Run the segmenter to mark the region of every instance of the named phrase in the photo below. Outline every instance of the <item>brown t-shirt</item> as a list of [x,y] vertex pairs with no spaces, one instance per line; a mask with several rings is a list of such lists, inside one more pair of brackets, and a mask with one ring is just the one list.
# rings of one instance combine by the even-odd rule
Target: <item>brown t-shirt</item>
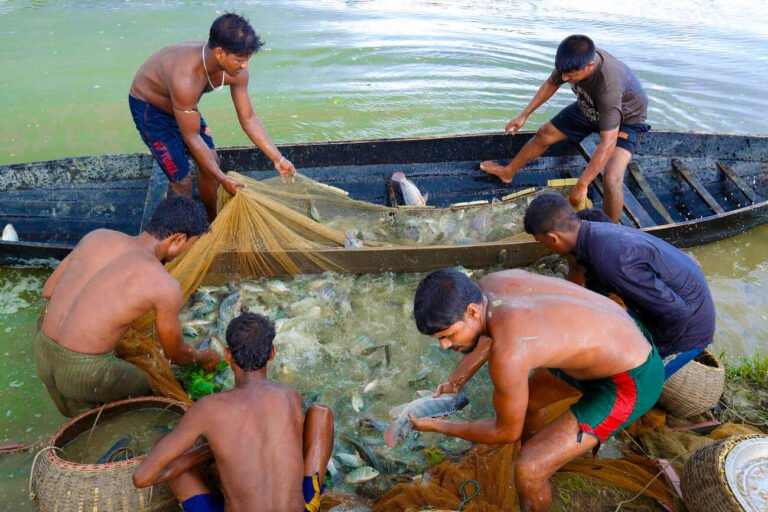
[[[608,131],[616,128],[621,124],[632,124],[643,123],[647,116],[647,97],[638,80],[628,66],[605,51],[596,48],[596,68],[590,76],[579,82],[572,84],[571,88],[577,96],[578,105],[582,113],[593,123],[599,126],[600,131]],[[562,75],[556,68],[550,75],[550,80],[558,86],[563,84]]]

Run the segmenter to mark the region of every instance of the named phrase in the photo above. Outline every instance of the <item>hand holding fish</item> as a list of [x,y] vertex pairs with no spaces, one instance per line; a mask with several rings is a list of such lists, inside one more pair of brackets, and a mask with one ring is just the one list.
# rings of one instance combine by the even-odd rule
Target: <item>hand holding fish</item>
[[418,431],[425,432],[437,432],[436,425],[436,419],[428,417],[416,418],[414,417],[413,413],[408,413],[408,420],[413,424],[413,429]]
[[449,380],[438,385],[435,391],[432,396],[436,398],[445,393],[457,394],[461,391],[462,387],[462,383],[456,382],[449,379]]

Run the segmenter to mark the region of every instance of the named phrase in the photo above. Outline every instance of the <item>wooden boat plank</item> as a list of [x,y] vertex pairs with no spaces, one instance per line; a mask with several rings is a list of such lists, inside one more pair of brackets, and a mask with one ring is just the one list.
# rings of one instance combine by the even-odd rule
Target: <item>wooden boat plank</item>
[[762,199],[751,186],[747,184],[745,180],[738,175],[730,166],[720,161],[716,161],[717,168],[734,183],[749,200],[753,204],[761,201]]
[[685,180],[697,194],[708,206],[711,210],[717,214],[725,213],[722,207],[714,198],[694,174],[692,170],[685,166],[679,158],[672,158],[672,166]]
[[74,246],[84,235],[93,230],[102,228],[111,229],[133,235],[138,234],[138,216],[131,219],[117,217],[112,220],[98,219],[61,219],[18,217],[8,216],[2,220],[13,224],[21,239],[26,242],[36,241],[41,242],[69,242]]
[[628,168],[632,176],[652,205],[656,210],[664,219],[668,223],[673,223],[674,221],[664,205],[663,204],[650,186],[640,170],[638,163],[634,161],[629,161]]
[[[338,266],[338,270],[357,274],[385,272],[423,272],[452,266],[461,265],[471,268],[483,268],[499,264],[511,267],[525,265],[547,254],[547,250],[529,236],[527,239],[510,242],[502,242],[448,246],[398,247],[368,248],[349,250],[332,248],[318,251],[318,255]],[[212,265],[206,278],[206,282],[222,282],[235,275],[245,278],[252,277],[247,270],[241,267],[238,254],[229,252],[218,255]],[[325,271],[296,251],[286,251],[290,258],[306,273],[315,273]],[[266,262],[276,261],[273,254],[268,252],[259,255]],[[271,275],[283,275],[282,271],[276,271]]]

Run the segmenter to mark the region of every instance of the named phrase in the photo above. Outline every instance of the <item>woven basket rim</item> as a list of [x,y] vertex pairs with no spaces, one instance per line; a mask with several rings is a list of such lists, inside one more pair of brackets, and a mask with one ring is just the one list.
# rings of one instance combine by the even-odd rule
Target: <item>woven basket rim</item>
[[[99,414],[99,410],[106,410],[134,403],[163,403],[169,405],[178,405],[186,410],[190,407],[185,403],[171,398],[155,396],[149,397],[141,397],[133,398],[107,403],[100,407],[86,411],[73,418],[59,428],[50,438],[45,448],[54,448],[58,439],[63,435],[65,431],[84,418],[94,414]],[[78,463],[66,460],[58,456],[57,450],[53,449],[48,449],[45,457],[49,463],[55,466],[72,470],[87,471],[101,471],[107,469],[116,469],[138,465],[146,458],[146,454],[120,461],[101,464],[86,464]]]

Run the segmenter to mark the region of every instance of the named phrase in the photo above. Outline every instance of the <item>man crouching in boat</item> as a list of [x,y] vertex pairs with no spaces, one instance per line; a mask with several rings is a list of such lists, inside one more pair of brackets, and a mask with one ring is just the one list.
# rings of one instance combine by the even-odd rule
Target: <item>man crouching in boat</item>
[[[333,415],[330,409],[313,404],[303,416],[301,395],[294,389],[267,378],[267,365],[275,356],[273,341],[275,334],[274,326],[269,319],[255,313],[245,313],[231,321],[226,332],[227,345],[226,358],[234,371],[235,389],[203,397],[188,410],[176,428],[159,442],[133,474],[134,485],[141,488],[166,481],[186,512],[212,512],[225,510],[230,512],[243,511],[280,512],[305,510],[318,512],[323,479],[333,446]],[[216,459],[223,496],[204,478],[198,466],[212,456]],[[200,436],[204,436],[208,444],[192,448]]]
[[156,161],[167,177],[173,194],[192,195],[192,182],[187,156],[191,155],[200,169],[197,182],[198,191],[211,222],[217,215],[217,188],[220,183],[233,197],[244,184],[222,173],[210,132],[197,107],[203,93],[222,91],[227,85],[241,127],[252,142],[257,145],[272,162],[279,173],[287,178],[296,174],[296,168],[281,153],[269,138],[260,120],[254,113],[248,93],[249,76],[248,65],[250,59],[264,44],[246,19],[234,13],[225,13],[214,21],[210,29],[208,41],[187,41],[163,47],[148,58],[137,71],[129,91],[129,106],[137,129]]
[[49,301],[36,341],[35,358],[38,375],[61,413],[71,417],[105,402],[150,394],[151,390],[145,372],[115,356],[115,347],[133,322],[154,309],[157,335],[167,357],[175,364],[186,365],[198,363],[212,369],[220,360],[214,350],[197,351],[188,347],[183,341],[178,315],[183,303],[182,293],[178,282],[169,275],[162,264],[181,254],[210,228],[202,207],[192,200],[181,196],[174,196],[160,203],[145,231],[136,237],[105,229],[96,230],[86,235],[54,271],[43,288],[42,296]]
[[[487,361],[494,388],[493,400],[496,418],[472,421],[454,421],[439,419],[411,419],[416,430],[438,432],[483,444],[516,443],[521,439],[529,398],[529,372],[539,368],[538,382],[561,379],[582,391],[583,397],[566,412],[539,431],[524,443],[515,466],[515,479],[523,510],[546,511],[551,507],[552,497],[548,479],[555,471],[576,456],[599,448],[600,444],[647,412],[657,402],[664,381],[662,361],[653,346],[623,309],[611,300],[563,280],[541,276],[516,269],[489,274],[476,284],[459,271],[449,269],[432,272],[419,284],[415,297],[414,312],[418,330],[438,338],[441,348],[469,354],[482,342],[489,346],[480,353]],[[437,391],[461,387],[450,380]],[[472,376],[465,375],[458,381],[462,383]],[[483,364],[474,363],[473,372]]]

